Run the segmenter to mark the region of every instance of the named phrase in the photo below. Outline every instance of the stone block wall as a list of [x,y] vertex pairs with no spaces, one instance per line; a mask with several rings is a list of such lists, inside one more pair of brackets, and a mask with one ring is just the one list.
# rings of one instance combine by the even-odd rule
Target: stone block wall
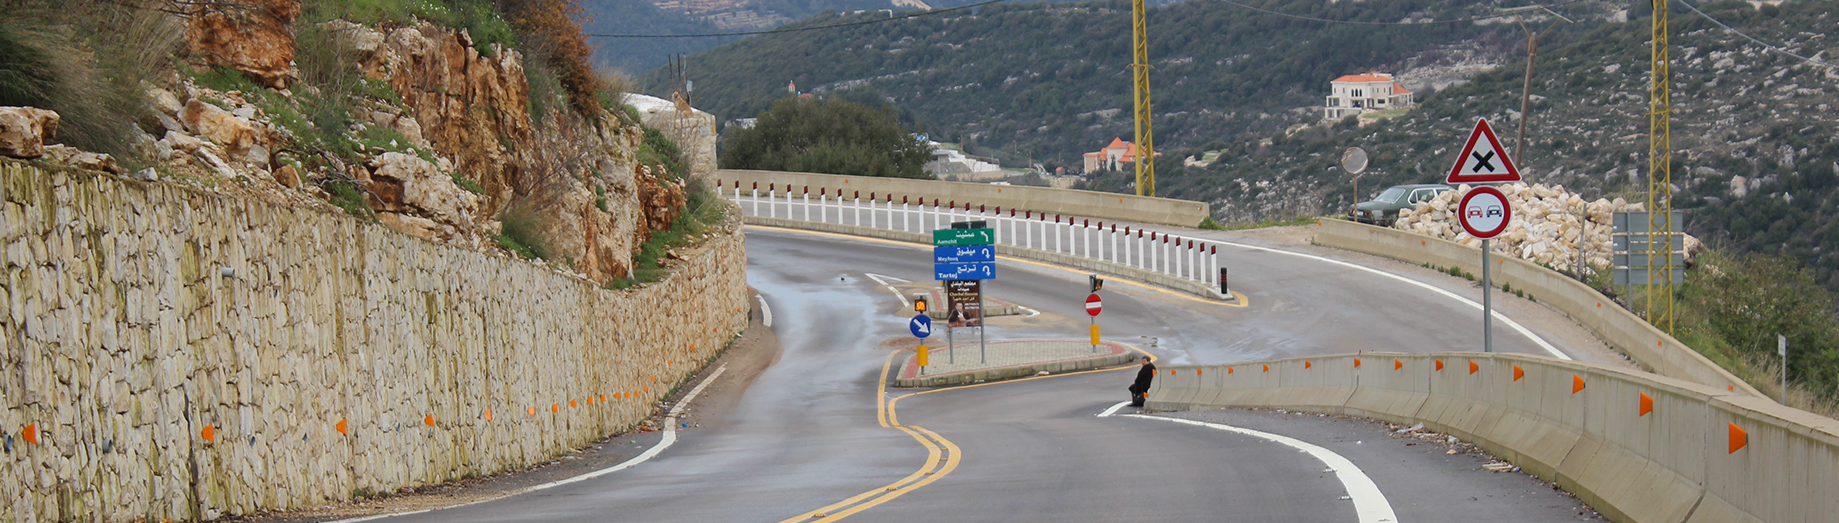
[[0,164],[0,301],[8,312],[0,317],[0,444],[0,521],[204,519],[318,505],[366,491],[379,492],[526,467],[641,422],[660,398],[746,326],[745,251],[740,232],[718,237],[660,282],[630,291],[611,291],[528,262],[432,243],[338,214],[231,198],[172,185],[151,184],[83,172],[47,172],[10,160]]

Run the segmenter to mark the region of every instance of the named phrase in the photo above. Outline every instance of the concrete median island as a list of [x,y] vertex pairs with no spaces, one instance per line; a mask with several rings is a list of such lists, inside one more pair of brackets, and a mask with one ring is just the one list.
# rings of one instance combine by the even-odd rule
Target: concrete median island
[[1136,360],[1140,354],[1129,346],[1118,342],[1104,341],[1094,349],[1088,340],[1020,340],[989,343],[981,352],[974,337],[958,341],[954,352],[943,348],[944,339],[936,338],[929,340],[942,346],[931,347],[928,365],[922,373],[915,353],[904,356],[892,385],[896,387],[929,387],[971,383],[1033,376],[1041,372],[1058,373],[1086,370],[1125,364]]

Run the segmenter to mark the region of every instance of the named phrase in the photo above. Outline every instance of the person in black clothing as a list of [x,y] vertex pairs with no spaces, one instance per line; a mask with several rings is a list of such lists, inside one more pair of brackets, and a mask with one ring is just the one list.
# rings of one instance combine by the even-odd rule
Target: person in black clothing
[[1131,394],[1131,407],[1144,407],[1147,392],[1150,388],[1156,372],[1156,367],[1151,359],[1145,356],[1143,364],[1138,373],[1134,382],[1128,389]]

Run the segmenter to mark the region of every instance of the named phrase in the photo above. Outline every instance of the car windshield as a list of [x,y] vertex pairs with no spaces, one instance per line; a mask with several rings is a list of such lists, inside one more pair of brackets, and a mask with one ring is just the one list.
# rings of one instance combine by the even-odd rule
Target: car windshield
[[1393,187],[1384,191],[1374,199],[1377,201],[1387,203],[1395,203],[1408,192],[1404,188]]

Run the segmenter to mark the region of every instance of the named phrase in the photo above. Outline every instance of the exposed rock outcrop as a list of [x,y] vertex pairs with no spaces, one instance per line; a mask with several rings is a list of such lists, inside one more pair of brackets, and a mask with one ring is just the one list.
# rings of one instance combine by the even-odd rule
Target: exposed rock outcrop
[[244,72],[263,86],[279,89],[287,88],[296,76],[293,63],[296,47],[292,22],[301,15],[301,0],[223,0],[216,2],[191,2],[186,36],[191,52],[205,58],[209,64],[228,66]]
[[32,107],[0,107],[0,156],[19,158],[37,158],[45,154],[44,144],[47,139],[54,138],[60,117],[56,112]]

